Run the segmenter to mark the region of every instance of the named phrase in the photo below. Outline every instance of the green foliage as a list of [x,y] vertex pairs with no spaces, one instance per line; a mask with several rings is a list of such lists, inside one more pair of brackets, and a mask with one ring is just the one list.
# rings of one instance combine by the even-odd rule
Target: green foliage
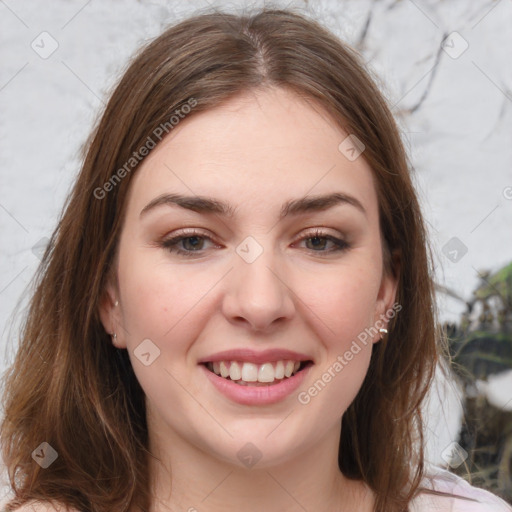
[[[449,350],[455,373],[461,381],[464,391],[464,421],[458,442],[470,455],[464,464],[452,471],[469,478],[473,484],[488,489],[512,503],[512,412],[498,408],[488,402],[486,397],[478,393],[477,381],[487,381],[489,376],[512,369],[512,262],[493,274],[486,272],[480,273],[481,283],[474,291],[471,300],[465,302],[467,307],[458,324],[444,324],[444,330],[449,342]],[[438,288],[454,297],[459,297],[455,291]],[[512,388],[509,392],[512,401]]]

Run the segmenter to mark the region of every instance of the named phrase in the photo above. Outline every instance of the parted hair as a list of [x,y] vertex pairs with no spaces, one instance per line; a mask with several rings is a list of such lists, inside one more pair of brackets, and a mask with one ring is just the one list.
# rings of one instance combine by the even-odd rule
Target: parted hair
[[[388,324],[389,334],[374,346],[368,372],[358,394],[343,416],[338,458],[340,471],[349,478],[364,480],[377,494],[375,512],[403,512],[419,490],[425,472],[422,405],[442,351],[434,297],[432,259],[426,229],[413,183],[412,170],[397,125],[384,94],[357,51],[307,15],[290,9],[264,8],[251,13],[237,14],[215,11],[198,14],[176,23],[142,48],[127,65],[84,148],[82,164],[34,280],[29,306],[20,331],[16,358],[3,377],[4,413],[1,428],[1,449],[14,494],[9,511],[31,500],[58,502],[85,512],[149,511],[151,500],[145,397],[133,371],[127,351],[114,347],[99,318],[99,308],[114,261],[129,188],[138,165],[134,165],[102,198],[98,192],[160,126],[193,98],[195,105],[189,116],[218,106],[241,93],[272,87],[284,88],[321,105],[344,131],[354,135],[366,145],[362,155],[372,169],[378,200],[385,271],[398,276],[397,300],[402,309]],[[32,452],[45,441],[59,454],[55,461],[44,469],[32,459]]]

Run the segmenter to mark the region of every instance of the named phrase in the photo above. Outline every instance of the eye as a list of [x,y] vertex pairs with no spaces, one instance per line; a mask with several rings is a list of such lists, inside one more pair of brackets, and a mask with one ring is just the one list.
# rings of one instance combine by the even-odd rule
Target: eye
[[[163,240],[160,245],[170,252],[189,257],[199,256],[206,250],[204,246],[206,241],[213,242],[212,238],[198,231],[193,230],[191,231],[183,232],[178,235]],[[307,248],[312,252],[323,255],[349,250],[350,245],[345,241],[320,230],[316,229],[315,231],[311,232],[299,239],[299,242],[306,241],[312,241]],[[325,249],[330,242],[332,244],[331,248],[326,250]]]
[[[298,240],[301,241],[311,241],[310,247],[312,247],[312,252],[318,253],[329,254],[335,252],[345,251],[350,248],[350,245],[345,241],[320,230],[316,229],[314,232],[310,232],[305,236]],[[333,244],[332,248],[327,250],[322,250],[329,242]]]
[[[162,240],[161,246],[165,248],[170,252],[174,252],[181,255],[188,256],[195,256],[195,253],[201,253],[204,249],[204,242],[207,240],[212,241],[211,238],[197,231],[189,231],[179,235]],[[183,248],[178,247],[183,241]]]

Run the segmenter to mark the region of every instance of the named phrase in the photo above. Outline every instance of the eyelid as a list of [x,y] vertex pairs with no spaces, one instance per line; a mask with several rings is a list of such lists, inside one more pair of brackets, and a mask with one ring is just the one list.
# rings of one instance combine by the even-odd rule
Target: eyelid
[[315,226],[310,228],[306,228],[301,232],[300,239],[311,235],[315,236],[316,234],[326,237],[331,236],[335,238],[342,238],[345,236],[338,231],[333,234],[328,231],[330,228],[322,226]]
[[[190,237],[199,236],[214,241],[214,237],[209,234],[195,228],[184,228],[169,236],[165,236],[162,238],[163,242],[170,240],[177,239],[181,237],[185,238]],[[340,239],[345,243],[344,235],[338,234],[333,235],[325,231],[327,228],[321,226],[317,227],[305,228],[306,231],[302,233],[294,240],[299,241],[305,238],[318,236],[326,238],[330,237]]]
[[215,243],[214,240],[215,240],[213,236],[205,232],[199,230],[195,228],[185,228],[171,234],[166,235],[161,239],[161,243],[164,244],[167,242],[171,242],[175,241],[178,242],[183,239],[194,237],[198,237],[203,238],[209,240],[213,243]]

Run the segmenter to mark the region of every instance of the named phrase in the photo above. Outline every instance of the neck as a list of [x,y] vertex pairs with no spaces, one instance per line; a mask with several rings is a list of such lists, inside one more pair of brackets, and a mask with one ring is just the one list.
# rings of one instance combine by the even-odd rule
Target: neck
[[232,512],[236,511],[295,512],[310,510],[317,512],[338,511],[372,511],[373,499],[369,490],[362,482],[348,479],[339,471],[338,463],[339,425],[331,433],[301,452],[277,464],[263,464],[264,458],[250,468],[237,465],[214,456],[187,442],[173,431],[158,429],[160,436],[154,432],[150,439],[150,450],[154,457],[149,462],[152,479],[152,505],[149,512]]

